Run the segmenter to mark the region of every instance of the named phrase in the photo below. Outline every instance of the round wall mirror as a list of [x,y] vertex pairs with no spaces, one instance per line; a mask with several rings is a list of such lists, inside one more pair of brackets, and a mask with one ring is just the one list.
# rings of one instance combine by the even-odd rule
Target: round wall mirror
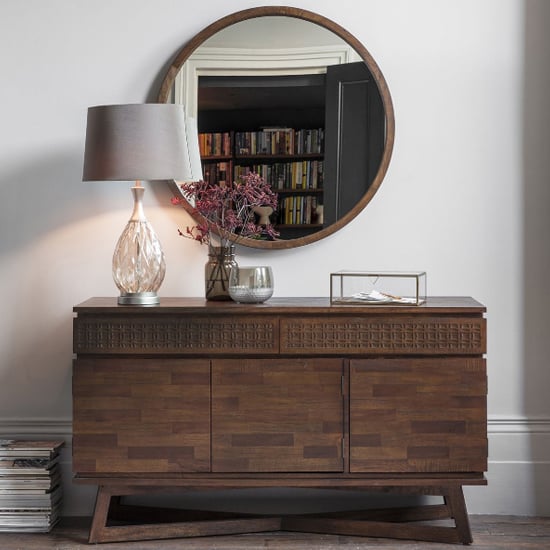
[[[267,6],[237,12],[212,23],[190,40],[177,54],[162,82],[158,102],[183,103],[190,125],[199,137],[203,178],[213,184],[228,184],[250,171],[260,173],[278,195],[278,208],[267,218],[281,234],[276,240],[239,239],[239,244],[256,248],[290,248],[315,242],[337,231],[361,212],[376,193],[388,168],[394,141],[394,118],[391,97],[383,75],[366,48],[353,36],[337,24],[317,14],[296,8]],[[181,197],[180,188],[172,181],[173,192]],[[190,203],[186,208],[193,215]]]

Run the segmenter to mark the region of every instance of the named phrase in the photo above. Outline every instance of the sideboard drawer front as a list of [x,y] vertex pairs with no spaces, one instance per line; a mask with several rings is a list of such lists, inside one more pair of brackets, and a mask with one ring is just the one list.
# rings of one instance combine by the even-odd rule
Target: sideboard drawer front
[[118,474],[208,472],[210,468],[210,361],[202,359],[151,359],[119,358],[115,360],[103,358],[83,358],[75,360],[73,372],[73,471],[80,474]]
[[244,359],[215,359],[212,363],[212,471],[249,473],[260,472],[343,472],[343,442],[344,406],[342,385],[343,361],[337,358]]
[[481,472],[487,469],[487,422],[486,409],[487,381],[485,360],[481,358],[455,357],[435,358],[407,358],[355,359],[350,362],[350,471],[354,473],[381,472]]
[[279,351],[279,338],[278,321],[276,317],[227,316],[202,317],[196,316],[191,318],[168,316],[88,316],[82,315],[74,320],[74,352],[78,354],[164,354],[190,355],[203,354],[233,354],[252,353],[273,354]]
[[480,317],[430,317],[384,316],[379,315],[358,317],[310,317],[282,318],[281,323],[281,353],[304,354],[328,354],[351,355],[374,354],[431,354],[444,355],[465,354],[480,355],[486,352],[486,320]]

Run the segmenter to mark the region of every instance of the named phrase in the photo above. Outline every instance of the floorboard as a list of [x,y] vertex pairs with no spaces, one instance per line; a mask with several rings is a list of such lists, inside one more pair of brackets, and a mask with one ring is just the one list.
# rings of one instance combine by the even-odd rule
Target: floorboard
[[[380,548],[398,550],[437,550],[459,548],[463,546],[446,544],[369,538],[282,532],[232,536],[227,536],[124,543],[109,543],[98,545],[88,545],[87,540],[91,518],[64,518],[49,534],[0,533],[0,549],[5,550],[81,550],[93,548],[100,550],[245,550],[367,550]],[[468,547],[474,550],[522,550],[527,549],[550,550],[550,518],[535,518],[512,516],[474,516],[470,517],[474,543]]]

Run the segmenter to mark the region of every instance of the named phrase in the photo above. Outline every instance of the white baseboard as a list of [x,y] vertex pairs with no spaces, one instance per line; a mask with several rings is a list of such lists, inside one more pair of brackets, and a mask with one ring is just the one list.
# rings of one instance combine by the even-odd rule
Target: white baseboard
[[[550,516],[550,501],[547,497],[550,492],[550,418],[504,417],[490,417],[488,423],[489,453],[488,487],[465,487],[469,513],[474,514],[533,515]],[[91,515],[93,508],[96,488],[72,484],[71,461],[72,424],[70,419],[62,418],[21,418],[19,419],[0,419],[0,438],[58,439],[66,441],[61,453],[61,463],[64,487],[63,515]]]
[[43,437],[56,439],[58,438],[70,442],[72,435],[72,420],[63,418],[20,418],[18,419],[0,419],[0,434],[4,435],[10,438],[26,436],[33,439],[37,439]]

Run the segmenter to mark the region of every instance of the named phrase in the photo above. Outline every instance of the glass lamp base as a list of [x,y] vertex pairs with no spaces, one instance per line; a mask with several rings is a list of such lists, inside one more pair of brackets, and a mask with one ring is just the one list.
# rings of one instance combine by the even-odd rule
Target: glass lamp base
[[118,299],[118,305],[132,305],[151,306],[158,305],[160,302],[159,298],[156,292],[140,292],[136,293],[121,293]]
[[118,241],[113,255],[112,272],[114,281],[120,292],[118,300],[118,305],[130,305],[151,306],[160,304],[157,291],[163,281],[165,273],[165,261],[161,245],[153,229],[145,217],[143,210],[142,200],[144,188],[137,185],[131,188],[134,198],[134,209],[130,219]]

